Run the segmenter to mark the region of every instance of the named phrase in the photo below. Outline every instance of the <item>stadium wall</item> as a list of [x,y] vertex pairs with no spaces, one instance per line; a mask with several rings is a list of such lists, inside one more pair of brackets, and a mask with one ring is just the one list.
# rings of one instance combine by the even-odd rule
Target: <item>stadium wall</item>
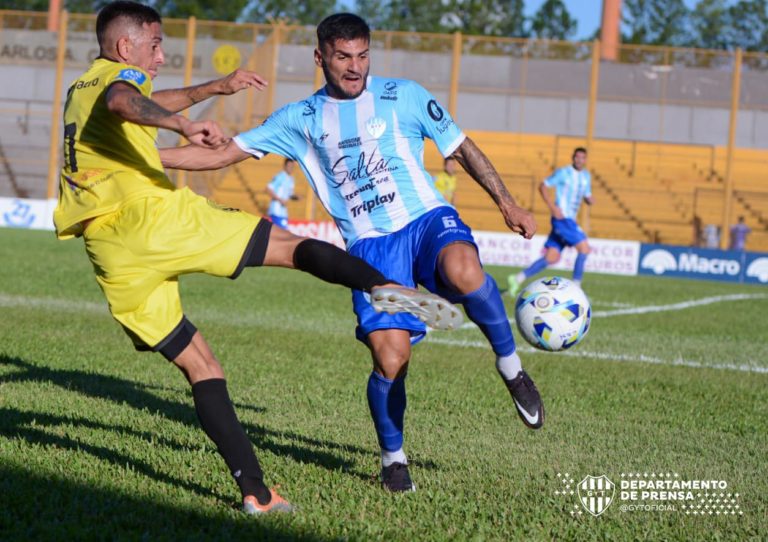
[[[699,67],[602,62],[600,69],[595,125],[595,137],[697,144],[722,144],[727,141],[730,98],[730,66]],[[462,54],[456,112],[457,120],[463,129],[584,136],[587,120],[589,85],[589,64],[574,50],[571,58],[519,58],[506,54]],[[45,31],[4,29],[0,41],[0,59],[4,81],[0,102],[50,101],[55,74],[51,69],[56,50],[55,35]],[[418,80],[447,105],[449,99],[450,52],[378,49],[373,45],[372,74]],[[312,54],[313,46],[285,43],[279,47],[273,108],[305,97],[312,89],[315,72]],[[768,136],[768,99],[763,91],[768,85],[768,72],[753,71],[745,74],[742,84],[743,101],[753,107],[739,111],[735,143],[737,147],[764,148]],[[91,32],[70,32],[66,55],[65,84],[73,79],[99,54]],[[164,41],[167,59],[156,89],[182,87],[186,39],[168,36]],[[213,59],[225,40],[198,39],[195,44],[193,84],[218,76]],[[248,58],[251,43],[241,46],[240,58]],[[60,99],[65,98],[67,84]]]
[[[690,279],[699,279],[768,285],[768,253],[726,251],[641,243],[636,241],[590,238],[591,253],[586,264],[585,272],[631,276],[638,275],[667,276]],[[482,262],[487,265],[526,267],[541,256],[546,236],[537,234],[532,240],[524,240],[517,234],[485,231],[474,231]],[[34,199],[0,198],[0,227],[53,231],[53,212],[57,203],[55,199],[46,200]],[[288,227],[294,234],[325,240],[343,248],[343,242],[338,230],[332,222],[291,220]],[[563,258],[551,269],[560,270],[572,270],[576,254],[574,249],[568,248],[563,253]]]

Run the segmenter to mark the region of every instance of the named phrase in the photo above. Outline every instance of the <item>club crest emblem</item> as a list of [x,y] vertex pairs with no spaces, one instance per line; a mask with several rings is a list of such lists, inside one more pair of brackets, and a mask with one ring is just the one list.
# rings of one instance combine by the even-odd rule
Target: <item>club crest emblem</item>
[[366,130],[374,139],[378,139],[382,135],[386,129],[387,125],[385,120],[379,117],[371,117],[365,124]]
[[613,500],[615,485],[604,475],[597,477],[587,475],[578,485],[578,493],[580,501],[585,510],[594,516],[600,516],[609,506]]

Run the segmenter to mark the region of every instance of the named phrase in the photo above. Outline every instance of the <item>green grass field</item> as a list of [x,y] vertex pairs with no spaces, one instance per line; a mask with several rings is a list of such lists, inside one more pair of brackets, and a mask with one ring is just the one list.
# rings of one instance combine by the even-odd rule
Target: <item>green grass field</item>
[[[548,421],[538,433],[523,427],[493,366],[493,356],[476,328],[432,334],[416,348],[410,370],[406,443],[418,492],[406,495],[388,495],[377,484],[378,452],[364,394],[371,363],[366,349],[353,338],[354,321],[348,292],[297,272],[271,269],[248,270],[237,282],[194,275],[181,280],[185,311],[210,342],[227,370],[230,392],[271,483],[301,509],[292,516],[252,518],[238,512],[238,492],[218,454],[199,428],[186,380],[159,355],[136,353],[107,310],[80,241],[56,242],[51,232],[0,231],[0,540],[206,540],[706,540],[765,540],[768,532],[768,329],[768,288],[703,282],[587,275],[585,285],[596,315],[586,341],[569,354],[544,354],[521,344],[522,360],[543,394]],[[618,485],[630,475],[677,473],[680,480],[722,480],[743,514],[685,514],[676,500],[677,510],[622,511]],[[606,476],[617,485],[613,504],[599,518],[583,512],[576,495],[561,494],[565,472],[578,483],[585,475]],[[711,300],[686,308],[675,304],[707,298]],[[631,309],[650,306],[653,312],[626,315]],[[500,282],[510,270],[490,268]]]

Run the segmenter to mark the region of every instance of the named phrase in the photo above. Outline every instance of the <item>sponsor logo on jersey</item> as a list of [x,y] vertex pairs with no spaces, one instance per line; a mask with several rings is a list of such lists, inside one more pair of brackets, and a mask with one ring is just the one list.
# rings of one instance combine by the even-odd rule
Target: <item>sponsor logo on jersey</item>
[[339,149],[343,149],[357,147],[361,145],[361,137],[352,137],[354,138],[349,138],[339,142],[338,147]]
[[89,81],[85,81],[81,80],[76,83],[74,87],[76,89],[81,89],[95,86],[99,83],[99,79],[98,77],[94,79]]
[[316,110],[315,106],[308,101],[304,101],[303,103],[304,107],[303,112],[302,111],[303,116],[311,116],[315,115],[316,111]]
[[398,166],[390,164],[394,158],[387,158],[378,156],[375,148],[370,155],[366,155],[365,151],[361,151],[356,162],[356,165],[349,170],[346,166],[347,162],[352,159],[352,156],[345,155],[338,159],[332,168],[332,173],[334,177],[332,184],[334,187],[338,187],[350,181],[355,182],[360,179],[364,179],[398,170]]
[[352,216],[357,217],[364,213],[370,214],[374,209],[390,203],[395,199],[395,192],[382,195],[377,195],[371,200],[363,201],[361,205],[356,205],[351,208]]
[[398,98],[397,93],[397,83],[394,81],[387,81],[384,86],[384,91],[380,97],[381,100],[386,100],[397,101]]
[[120,80],[133,81],[137,83],[138,85],[142,85],[146,80],[146,75],[139,70],[127,68],[120,71],[116,79]]
[[440,122],[444,117],[444,112],[437,102],[437,101],[433,99],[428,102],[427,106],[427,110],[430,117],[436,122]]

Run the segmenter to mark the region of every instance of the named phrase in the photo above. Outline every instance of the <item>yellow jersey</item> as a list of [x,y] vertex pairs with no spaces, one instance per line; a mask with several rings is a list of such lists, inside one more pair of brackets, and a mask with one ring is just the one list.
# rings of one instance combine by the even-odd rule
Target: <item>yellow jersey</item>
[[436,176],[434,181],[435,187],[449,203],[451,203],[456,187],[457,180],[455,175],[449,175],[447,172],[443,171]]
[[116,81],[132,85],[144,96],[150,97],[152,90],[151,76],[139,68],[105,59],[98,59],[69,87],[64,110],[64,164],[61,172],[58,204],[53,214],[57,237],[64,239],[82,235],[82,221],[116,211],[125,204],[140,198],[174,189],[173,185],[165,174],[156,145],[157,129],[125,121],[108,110],[105,97],[108,87]]

